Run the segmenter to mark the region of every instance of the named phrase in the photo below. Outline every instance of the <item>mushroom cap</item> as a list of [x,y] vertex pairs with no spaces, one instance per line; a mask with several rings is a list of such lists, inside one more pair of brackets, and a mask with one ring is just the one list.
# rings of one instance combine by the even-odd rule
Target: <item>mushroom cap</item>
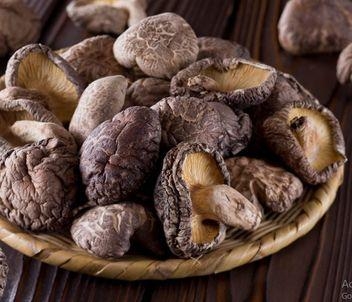
[[[154,202],[157,213],[162,223],[167,244],[173,254],[183,258],[196,257],[212,250],[220,244],[225,239],[226,231],[226,226],[220,222],[216,223],[209,220],[199,220],[197,215],[193,213],[191,196],[190,195],[190,185],[184,175],[184,165],[188,155],[195,153],[205,153],[207,157],[203,162],[197,163],[197,171],[193,173],[193,177],[197,181],[201,182],[201,185],[226,184],[230,183],[229,175],[224,161],[220,153],[201,144],[181,143],[168,152],[163,161],[163,167],[154,191]],[[198,242],[197,238],[198,233],[208,233],[207,239]]]
[[146,78],[142,78],[137,80],[131,84],[127,91],[126,101],[125,108],[132,106],[143,106],[150,107],[152,106],[165,97],[169,96],[170,82],[166,80],[155,78],[150,77]]
[[0,57],[11,51],[13,51],[29,43],[32,43],[37,41],[39,37],[41,29],[41,24],[39,16],[35,15],[34,12],[25,5],[24,1],[20,0],[2,0],[0,3]]
[[341,84],[345,84],[348,82],[352,82],[352,43],[350,43],[340,54],[337,64],[337,77],[339,81]]
[[198,56],[198,60],[210,57],[213,58],[221,58],[219,59],[238,57],[236,58],[241,58],[249,60],[250,58],[250,54],[247,48],[235,42],[215,37],[199,37],[198,40],[199,51]]
[[172,13],[164,13],[143,19],[140,23],[132,26],[117,38],[113,49],[115,57],[120,64],[128,68],[132,68],[136,65],[147,75],[159,78],[170,78],[181,69],[196,61],[198,52],[197,38],[192,28],[183,18],[176,14]]
[[286,5],[283,11],[278,24],[279,42],[284,49],[292,54],[296,55],[312,53],[333,52],[341,50],[352,41],[352,3],[348,0],[335,0],[331,1],[311,0],[290,0]]
[[159,149],[161,134],[161,128],[158,116],[156,112],[146,107],[139,107],[131,107],[119,113],[111,120],[105,121],[92,131],[83,144],[81,148],[81,156],[80,167],[83,183],[86,187],[86,195],[90,204],[99,205],[105,205],[125,200],[129,195],[138,190],[154,168],[159,154]]
[[73,137],[61,126],[55,123],[56,117],[39,103],[34,101],[23,99],[10,100],[2,97],[10,90],[6,89],[0,92],[0,213],[10,221],[23,228],[34,231],[47,230],[51,231],[60,230],[70,221],[72,206],[75,200],[76,186],[76,171],[78,163],[76,146]]
[[100,124],[105,121],[113,118],[123,108],[128,83],[127,79],[119,75],[117,76],[112,76],[101,78],[93,82],[86,88],[81,96],[77,107],[73,115],[69,126],[69,130],[75,138],[78,145],[81,146],[83,142],[92,131]]
[[179,143],[185,141],[191,142],[206,143],[208,146],[216,149],[224,156],[234,155],[246,147],[250,139],[252,125],[248,115],[238,110],[234,111],[224,104],[212,102],[205,102],[197,98],[179,97],[167,97],[150,108],[158,112],[162,128],[162,143],[164,147],[168,149],[175,146]]
[[170,93],[173,95],[181,95],[198,97],[206,101],[219,101],[224,103],[233,108],[243,108],[259,104],[265,101],[272,92],[277,77],[277,73],[275,69],[266,65],[237,58],[218,59],[216,58],[207,58],[194,63],[177,73],[171,80]]
[[289,104],[265,120],[262,127],[262,134],[267,146],[271,149],[274,154],[278,155],[289,168],[304,181],[310,184],[317,184],[326,182],[338,169],[346,161],[345,152],[345,146],[342,132],[338,121],[330,110],[320,105],[302,101]]
[[2,249],[0,249],[0,298],[2,297],[6,286],[9,269],[7,262],[6,256]]
[[38,91],[47,97],[48,106],[53,113],[64,123],[69,122],[76,107],[84,88],[84,83],[76,72],[65,60],[55,53],[47,46],[39,44],[31,44],[24,47],[15,52],[8,62],[5,77],[6,86],[11,88],[15,86]]
[[268,163],[259,159],[244,157],[234,157],[228,159],[225,161],[231,178],[231,186],[242,194],[254,204],[263,204],[274,212],[283,212],[291,208],[295,200],[301,196],[303,192],[303,184],[296,176],[282,168]]
[[121,258],[130,248],[131,243],[130,241],[136,230],[142,227],[147,219],[147,215],[145,209],[140,205],[132,203],[123,203],[104,206],[97,206],[87,211],[73,222],[71,229],[71,234],[73,239],[78,246],[97,256],[105,258]]
[[88,84],[100,78],[115,75],[127,75],[127,71],[116,60],[113,54],[113,46],[115,39],[107,35],[101,35],[86,39],[70,47],[61,54],[61,55],[77,72]]

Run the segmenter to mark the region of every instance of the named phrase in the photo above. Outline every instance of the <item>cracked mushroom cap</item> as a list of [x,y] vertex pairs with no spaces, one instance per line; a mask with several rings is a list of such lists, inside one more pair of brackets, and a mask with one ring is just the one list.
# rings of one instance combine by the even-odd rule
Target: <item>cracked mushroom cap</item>
[[147,16],[145,11],[146,7],[146,2],[143,0],[137,1],[139,0],[74,0],[69,3],[66,9],[68,15],[76,25],[84,28],[89,32],[97,34],[103,33],[112,34],[119,34],[123,32],[127,25],[131,26],[138,23]]
[[352,43],[350,43],[340,54],[337,64],[337,77],[339,81],[341,84],[345,84],[348,82],[352,83]]
[[2,297],[6,286],[9,269],[7,262],[6,256],[2,249],[0,249],[0,298]]
[[214,37],[199,37],[198,40],[199,51],[198,56],[198,60],[210,57],[213,58],[219,58],[221,59],[237,57],[235,58],[241,58],[249,60],[250,58],[250,54],[247,48],[235,42]]
[[338,121],[330,110],[320,105],[303,102],[295,102],[284,107],[284,108],[265,120],[262,127],[262,134],[267,145],[274,154],[278,155],[289,168],[304,181],[310,184],[317,184],[326,182],[338,169],[346,161],[345,150],[345,146],[342,132]]
[[164,13],[146,18],[139,23],[131,27],[118,37],[114,45],[114,53],[115,57],[119,63],[127,68],[131,68],[137,65],[148,76],[159,78],[170,78],[183,68],[196,61],[198,52],[197,38],[192,28],[183,18],[176,14],[172,13]]
[[259,206],[263,205],[275,212],[284,212],[291,208],[295,200],[296,200],[303,194],[303,184],[296,176],[282,168],[268,163],[262,160],[246,157],[235,157],[225,160],[231,179],[231,186],[242,194],[254,204]]
[[22,0],[2,0],[0,3],[0,58],[10,52],[14,51],[23,46],[29,43],[32,43],[37,41],[39,37],[41,29],[41,23],[39,17],[31,10],[30,10]]
[[164,99],[150,108],[158,112],[162,128],[162,144],[167,149],[176,146],[178,143],[186,141],[191,142],[205,143],[219,151],[223,156],[227,156],[236,154],[247,146],[251,136],[252,125],[248,115],[238,110],[234,111],[224,104],[213,102],[205,102],[197,98],[179,97],[170,97]]
[[35,231],[47,230],[53,231],[62,229],[71,219],[71,208],[75,200],[76,186],[76,170],[78,163],[76,146],[73,137],[63,127],[56,123],[56,117],[39,103],[31,100],[22,98],[9,100],[6,96],[13,87],[0,91],[0,213],[10,221],[23,228]]
[[76,72],[65,60],[55,53],[47,46],[39,44],[33,44],[25,46],[14,53],[8,63],[5,75],[6,86],[11,88],[15,86],[38,91],[46,97],[50,110],[64,123],[69,122],[76,107],[84,87],[84,85],[80,77]]
[[143,106],[150,107],[154,105],[159,101],[165,97],[169,96],[170,81],[165,80],[156,78],[149,77],[145,78],[139,79],[132,83],[128,89],[126,99],[125,108],[133,106]]
[[83,144],[81,148],[81,154],[80,167],[83,183],[86,187],[86,195],[90,204],[97,205],[105,205],[122,201],[138,190],[152,172],[155,167],[158,158],[161,133],[161,128],[158,116],[156,112],[146,107],[139,107],[131,107],[119,113],[111,120],[105,121],[92,131]]
[[194,144],[182,143],[169,151],[164,159],[162,170],[155,188],[154,199],[156,211],[162,223],[167,243],[172,253],[183,258],[196,257],[214,249],[225,239],[226,225],[237,227],[247,230],[255,229],[260,223],[262,216],[261,212],[253,204],[237,191],[229,186],[229,175],[223,159],[219,153],[201,144]]
[[145,248],[154,251],[155,247],[160,248],[158,242],[161,239],[156,237],[155,228],[157,225],[154,216],[142,206],[134,203],[121,203],[111,205],[94,207],[86,212],[74,221],[71,228],[71,234],[73,239],[78,246],[97,256],[105,258],[119,258],[129,251],[131,246],[136,242],[143,244]]
[[77,107],[73,115],[69,126],[69,130],[74,137],[78,145],[81,146],[84,141],[91,132],[100,124],[105,121],[113,118],[123,108],[128,82],[126,78],[118,75],[119,76],[112,76],[99,79],[91,83],[84,91],[80,99]]
[[77,72],[85,81],[86,83],[90,83],[100,78],[115,75],[127,75],[127,71],[116,60],[113,54],[113,46],[115,39],[107,35],[101,35],[86,39],[70,47],[61,54],[60,54]]
[[272,91],[277,77],[277,73],[275,69],[266,65],[237,58],[227,59],[206,58],[192,64],[179,72],[172,78],[171,82],[170,93],[173,95],[181,95],[198,97],[206,101],[218,101],[223,102],[233,108],[253,106],[262,103],[268,98]]
[[312,53],[319,53],[340,51],[352,41],[352,2],[348,0],[291,0],[286,5],[283,11],[278,24],[279,42],[284,49],[292,54],[297,55]]

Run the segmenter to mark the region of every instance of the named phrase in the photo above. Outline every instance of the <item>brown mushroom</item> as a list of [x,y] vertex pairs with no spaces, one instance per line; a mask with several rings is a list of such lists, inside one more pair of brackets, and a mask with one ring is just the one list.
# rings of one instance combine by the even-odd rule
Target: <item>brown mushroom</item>
[[127,91],[126,101],[124,107],[126,108],[132,106],[145,106],[150,107],[152,106],[165,97],[169,96],[170,82],[166,80],[162,79],[147,77],[149,78],[143,78],[139,79],[131,84]]
[[298,199],[303,194],[303,184],[296,176],[282,168],[258,159],[245,157],[234,157],[228,159],[225,161],[230,174],[231,182],[231,186],[242,194],[255,205],[263,204],[268,208],[275,212],[282,212],[286,211],[292,207],[294,201]]
[[127,25],[131,26],[138,23],[146,17],[145,8],[146,1],[142,0],[138,1],[139,0],[73,0],[66,8],[68,15],[75,24],[84,28],[88,31],[97,34],[102,33],[115,34],[119,34],[123,32]]
[[113,45],[116,40],[107,35],[101,35],[86,39],[70,47],[61,54],[61,55],[78,73],[88,84],[100,78],[113,75],[127,75],[128,72],[117,62],[113,54]]
[[47,46],[39,44],[32,44],[19,49],[10,59],[8,63],[5,75],[6,86],[11,88],[15,86],[38,91],[47,97],[49,109],[64,123],[69,122],[76,107],[80,96],[83,90],[84,85],[80,77],[72,67],[62,58],[49,49]]
[[41,23],[39,17],[21,0],[2,0],[0,3],[0,57],[5,55],[9,52],[13,51],[29,43],[32,43],[37,41],[39,37],[41,29]]
[[117,76],[112,76],[99,79],[91,83],[84,91],[79,101],[79,103],[73,115],[69,126],[69,130],[76,140],[78,146],[81,146],[83,142],[92,131],[94,129],[104,121],[112,119],[123,107],[128,83],[127,79],[119,75]]
[[229,186],[229,175],[224,160],[218,152],[200,144],[182,143],[169,151],[164,159],[163,167],[157,183],[155,187],[154,200],[157,213],[162,223],[167,243],[172,253],[182,258],[196,257],[212,250],[220,244],[225,237],[226,225],[237,227],[247,230],[255,229],[260,223],[262,216],[260,211],[253,204],[237,191]]
[[5,89],[6,86],[5,81],[5,76],[4,75],[0,77],[0,91],[4,89]]
[[345,84],[348,82],[352,83],[352,43],[350,43],[341,53],[338,60],[337,65],[337,77],[339,81],[341,84]]
[[137,65],[146,74],[153,77],[162,78],[170,78],[180,70],[192,63],[197,59],[198,51],[197,38],[191,26],[181,17],[173,13],[164,13],[146,18],[139,23],[131,27],[118,37],[114,45],[113,49],[115,57],[119,63],[127,68],[131,68]]
[[178,95],[193,96],[204,99],[206,101],[213,101],[217,100],[225,103],[234,108],[239,107],[246,107],[259,104],[265,101],[271,93],[276,81],[277,73],[273,67],[237,58],[227,59],[222,59],[206,58],[192,64],[179,72],[172,78],[171,83],[170,91],[172,95]]
[[334,116],[332,112],[323,106],[306,102],[295,102],[286,106],[264,121],[262,128],[262,135],[268,146],[275,154],[279,156],[288,167],[304,181],[310,184],[324,183],[329,179],[346,160],[344,140],[338,120]]
[[210,147],[217,149],[223,156],[227,156],[236,154],[247,146],[251,136],[252,124],[247,114],[238,110],[234,111],[224,104],[212,102],[205,102],[197,98],[179,97],[170,97],[164,99],[150,108],[158,112],[162,128],[162,143],[165,148],[168,149],[183,141],[205,143]]
[[198,56],[198,60],[210,57],[213,58],[219,58],[221,59],[237,57],[235,58],[241,58],[249,60],[250,58],[250,54],[247,48],[235,42],[214,37],[199,37],[198,40],[199,51]]
[[133,192],[137,191],[153,170],[158,158],[161,133],[161,128],[157,113],[146,107],[131,107],[119,113],[111,120],[105,121],[92,131],[83,144],[81,148],[81,156],[80,167],[83,183],[86,187],[86,195],[91,205],[105,205],[126,200]]
[[288,1],[283,11],[278,24],[279,42],[284,49],[294,55],[340,51],[352,41],[352,4],[350,0],[293,0]]
[[8,273],[9,269],[7,262],[6,256],[4,253],[2,249],[0,249],[0,298],[3,296],[4,290],[6,286]]
[[163,247],[160,236],[157,222],[154,216],[142,206],[134,203],[122,203],[110,205],[94,207],[86,212],[74,221],[71,228],[71,236],[78,246],[97,256],[107,258],[119,258],[129,251],[132,244],[141,244],[146,249],[154,253],[157,252],[159,255]]
[[71,220],[71,208],[75,200],[76,186],[76,169],[78,165],[78,160],[76,155],[77,149],[73,137],[63,127],[56,123],[57,119],[51,112],[47,110],[38,102],[29,99],[32,92],[28,91],[29,98],[24,98],[24,91],[17,93],[23,97],[16,99],[7,98],[17,94],[10,91],[18,88],[8,88],[0,92],[0,202],[0,213],[10,221],[21,227],[34,231],[47,230],[51,231],[60,230]]

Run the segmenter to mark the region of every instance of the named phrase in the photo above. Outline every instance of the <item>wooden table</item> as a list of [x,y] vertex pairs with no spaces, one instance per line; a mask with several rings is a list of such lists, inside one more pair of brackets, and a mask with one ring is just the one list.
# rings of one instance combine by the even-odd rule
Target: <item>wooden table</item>
[[[8,283],[2,301],[155,301],[281,301],[339,301],[346,288],[342,288],[343,280],[352,281],[352,207],[351,162],[346,165],[345,181],[331,209],[310,233],[283,250],[270,257],[221,274],[180,280],[129,282],[106,280],[70,272],[47,265],[22,255],[1,243],[0,246],[5,250],[10,268]],[[169,11],[179,13],[191,24],[199,36],[209,35],[222,37],[236,41],[249,48],[254,58],[292,74],[324,104],[330,108],[341,122],[346,141],[347,155],[351,159],[352,127],[352,86],[339,86],[335,76],[336,54],[300,57],[293,57],[283,51],[279,46],[277,38],[277,22],[286,1],[273,0],[149,0],[148,15]],[[50,0],[52,3],[45,17],[45,25],[40,41],[56,49],[73,44],[88,36],[83,30],[75,28],[65,13],[65,6],[70,1]],[[7,62],[3,59],[0,63],[0,71],[4,71]]]

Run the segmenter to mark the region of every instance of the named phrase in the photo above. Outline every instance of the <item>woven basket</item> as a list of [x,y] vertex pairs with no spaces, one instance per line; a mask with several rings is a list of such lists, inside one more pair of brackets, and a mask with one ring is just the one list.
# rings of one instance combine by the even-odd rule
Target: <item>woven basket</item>
[[167,279],[206,275],[226,271],[247,263],[257,260],[274,253],[285,247],[311,230],[328,209],[335,199],[336,193],[343,177],[343,167],[333,176],[333,178],[325,184],[305,190],[304,194],[291,210],[283,214],[268,213],[258,229],[251,233],[234,229],[229,231],[227,238],[216,250],[198,259],[170,259],[162,261],[142,256],[125,256],[118,260],[106,260],[91,255],[79,248],[68,238],[61,236],[49,234],[35,234],[24,231],[4,219],[0,219],[0,239],[13,248],[28,256],[33,257],[49,264],[73,271],[107,278],[129,280],[152,279]]

